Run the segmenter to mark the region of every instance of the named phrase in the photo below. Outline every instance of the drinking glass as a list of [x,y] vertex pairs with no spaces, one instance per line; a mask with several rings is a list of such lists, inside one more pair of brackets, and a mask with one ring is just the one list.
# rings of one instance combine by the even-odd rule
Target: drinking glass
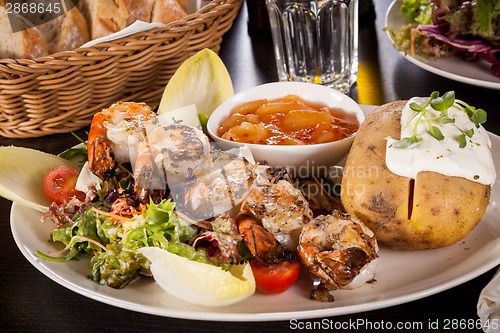
[[310,82],[328,86],[345,93],[349,93],[350,87],[355,83],[358,69],[358,0],[317,0],[313,1],[305,0],[266,0],[270,23],[279,81],[291,81]]

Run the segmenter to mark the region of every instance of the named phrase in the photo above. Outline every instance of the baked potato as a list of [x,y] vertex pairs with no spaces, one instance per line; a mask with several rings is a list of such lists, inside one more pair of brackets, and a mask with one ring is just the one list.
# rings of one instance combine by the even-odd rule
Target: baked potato
[[490,186],[471,181],[464,178],[447,176],[434,172],[418,172],[416,180],[396,175],[388,169],[385,158],[387,137],[400,138],[400,127],[401,112],[407,101],[398,101],[381,106],[368,116],[359,129],[346,161],[342,182],[341,201],[346,211],[357,216],[373,231],[380,242],[394,248],[409,250],[421,250],[445,247],[457,242],[466,236],[481,220],[486,210],[490,196]]

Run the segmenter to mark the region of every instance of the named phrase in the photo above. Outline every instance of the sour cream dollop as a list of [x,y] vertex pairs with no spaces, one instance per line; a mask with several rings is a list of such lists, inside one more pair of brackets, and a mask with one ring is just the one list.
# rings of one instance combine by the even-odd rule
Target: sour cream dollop
[[[474,123],[469,119],[466,113],[452,105],[448,110],[448,117],[454,119],[454,123],[443,124],[436,121],[431,121],[433,125],[438,127],[444,136],[444,140],[437,140],[428,133],[428,126],[426,121],[420,121],[417,127],[417,133],[422,140],[417,146],[410,148],[396,148],[394,144],[398,141],[393,138],[387,138],[386,164],[390,171],[398,175],[414,179],[420,171],[433,171],[448,176],[462,177],[488,186],[495,182],[496,174],[491,153],[491,142],[487,132],[482,126],[476,128]],[[408,106],[413,102],[423,106],[429,98],[415,97],[408,101],[402,111],[401,124],[401,138],[412,137],[416,119],[415,112]],[[461,130],[466,131],[474,127],[474,135],[468,139],[465,148],[460,148],[458,138],[462,134]],[[425,108],[439,116],[439,111],[434,110],[430,105]]]

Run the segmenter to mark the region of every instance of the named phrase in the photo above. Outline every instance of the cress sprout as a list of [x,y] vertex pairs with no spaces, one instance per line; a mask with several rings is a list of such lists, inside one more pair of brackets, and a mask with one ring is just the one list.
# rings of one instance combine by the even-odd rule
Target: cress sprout
[[[410,126],[413,122],[412,136],[402,138],[395,143],[393,147],[404,149],[411,149],[421,143],[422,139],[418,134],[417,130],[420,123],[423,122],[427,125],[427,132],[438,141],[444,140],[444,136],[439,127],[433,124],[434,121],[440,124],[454,123],[455,119],[448,117],[448,111],[450,107],[454,106],[465,113],[477,128],[486,121],[487,115],[484,110],[470,105],[461,100],[455,98],[455,91],[447,91],[442,97],[438,91],[433,91],[427,102],[422,105],[412,102],[409,106],[415,113],[408,121],[405,126]],[[455,126],[461,133],[458,138],[458,143],[460,148],[465,148],[467,139],[474,135],[474,128],[464,130],[455,125]],[[430,104],[433,110],[427,109]]]

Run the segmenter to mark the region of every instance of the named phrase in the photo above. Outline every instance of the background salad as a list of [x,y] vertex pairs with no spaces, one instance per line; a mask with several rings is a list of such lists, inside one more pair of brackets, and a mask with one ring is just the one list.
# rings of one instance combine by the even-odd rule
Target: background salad
[[500,76],[500,0],[475,0],[471,1],[459,0],[403,0],[400,10],[410,24],[404,26],[398,31],[392,31],[396,45],[401,51],[414,55],[423,55],[436,57],[445,56],[458,56],[468,61],[483,59],[491,63],[491,70],[494,75]]

